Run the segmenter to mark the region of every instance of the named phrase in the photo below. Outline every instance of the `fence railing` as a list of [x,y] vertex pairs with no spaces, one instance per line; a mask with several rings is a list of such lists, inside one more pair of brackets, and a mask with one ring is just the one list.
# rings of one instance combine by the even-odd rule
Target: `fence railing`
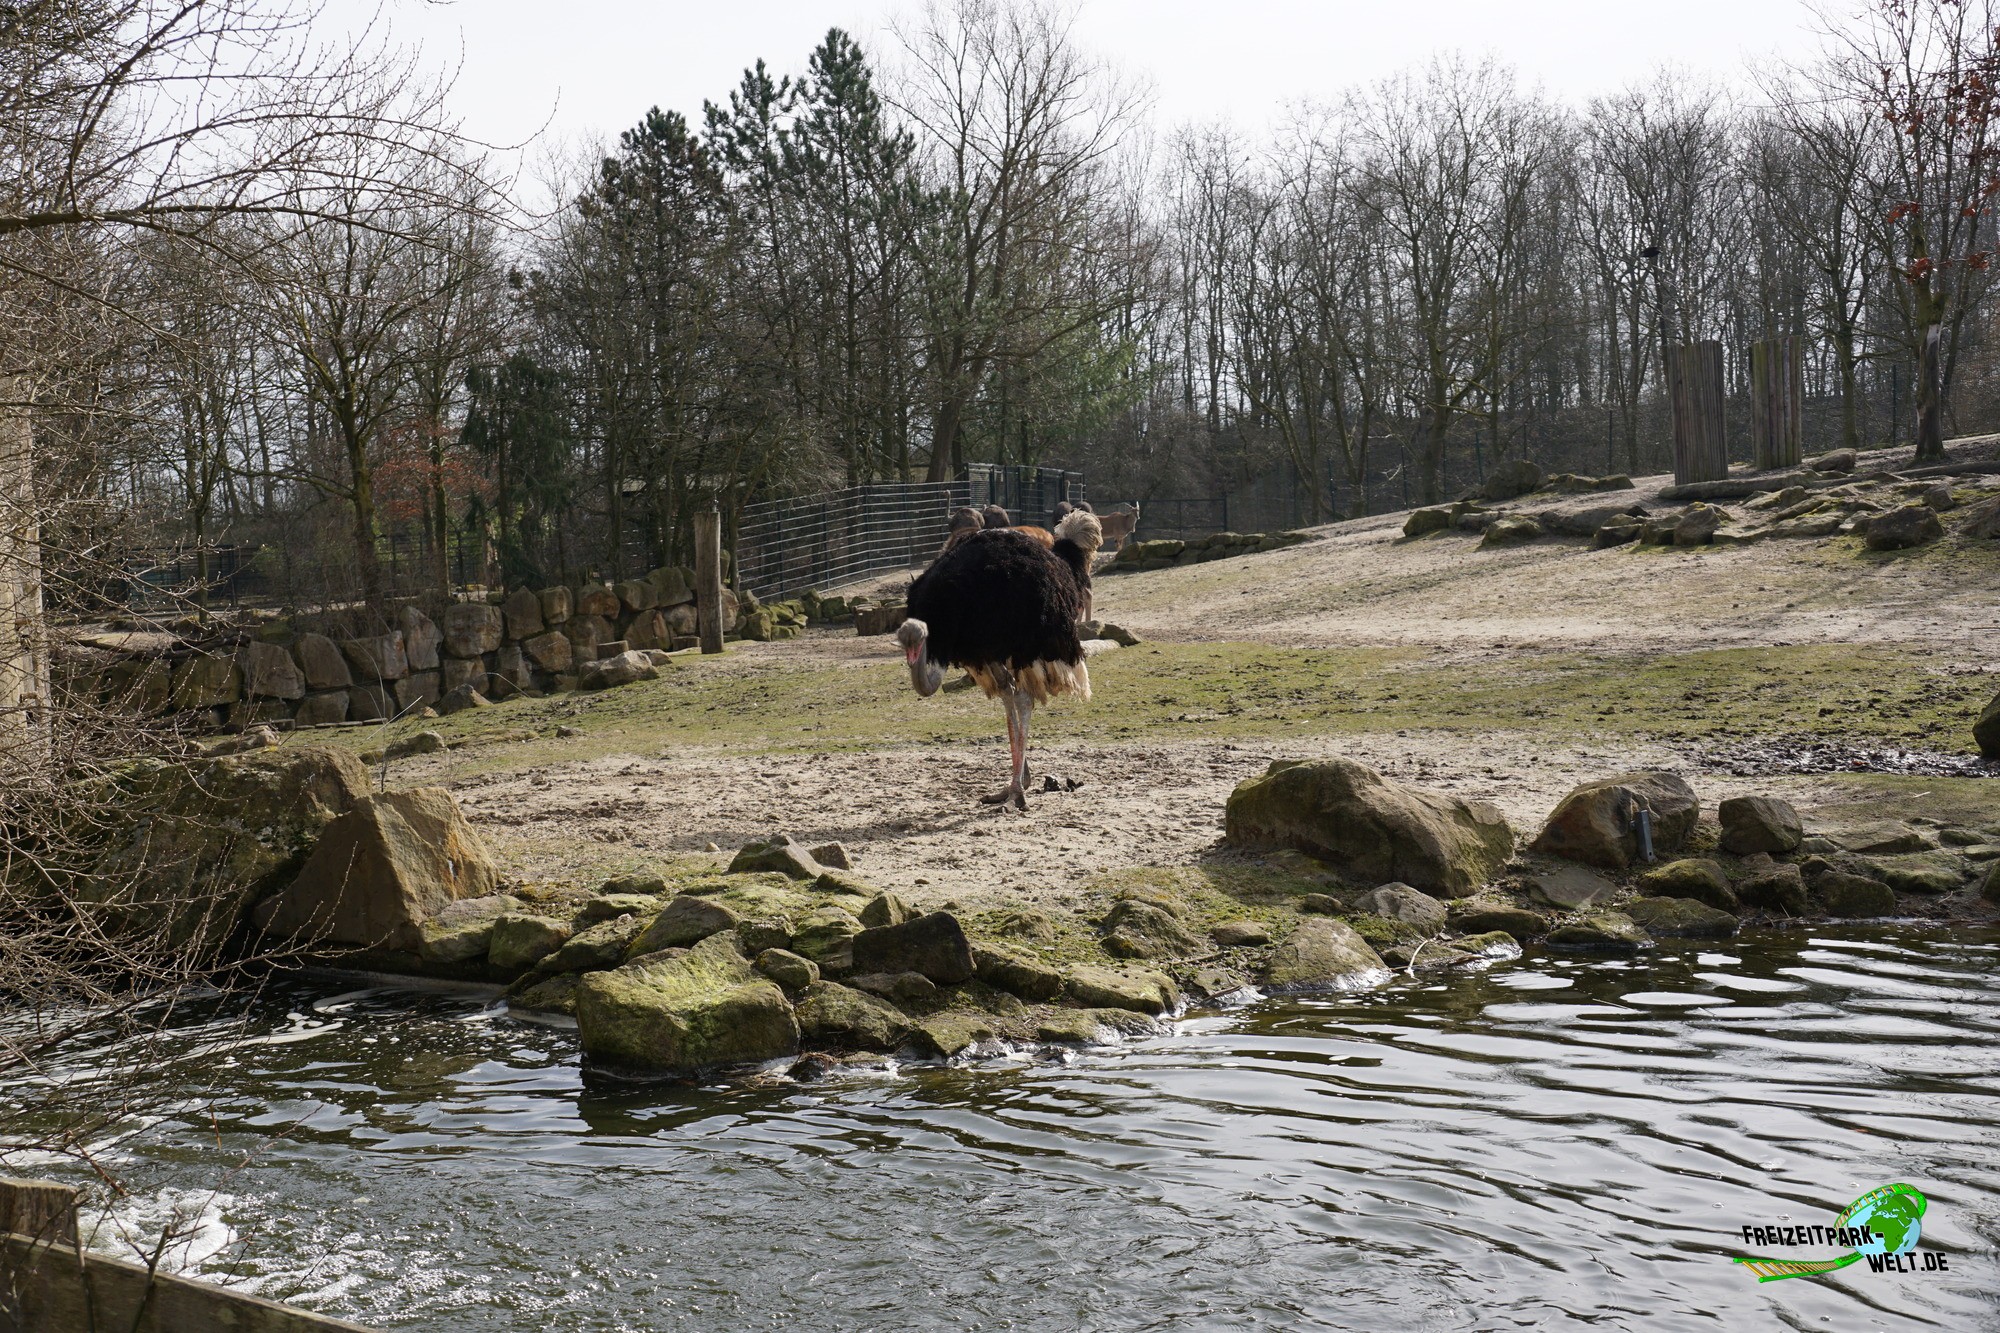
[[943,483],[884,483],[746,505],[738,524],[735,554],[737,589],[767,600],[810,589],[835,589],[882,574],[915,568],[927,563],[943,545],[952,512],[961,506],[999,504],[1019,523],[1049,524],[1057,503],[1085,499],[1082,474],[1052,469],[974,466],[965,480]]

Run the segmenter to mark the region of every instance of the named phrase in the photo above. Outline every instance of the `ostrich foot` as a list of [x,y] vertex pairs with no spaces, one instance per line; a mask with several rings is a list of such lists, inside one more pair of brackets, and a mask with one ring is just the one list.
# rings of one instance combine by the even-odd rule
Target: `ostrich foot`
[[1003,805],[1010,802],[1023,811],[1027,808],[1024,791],[1022,785],[1010,783],[1007,787],[980,797],[981,803],[991,805]]

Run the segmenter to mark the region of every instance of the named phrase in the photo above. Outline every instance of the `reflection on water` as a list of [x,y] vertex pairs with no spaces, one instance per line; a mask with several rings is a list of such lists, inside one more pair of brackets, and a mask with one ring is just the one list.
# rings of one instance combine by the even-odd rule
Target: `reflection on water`
[[[1913,930],[1841,930],[1660,950],[1646,962],[1532,956],[1472,978],[1190,1018],[1173,1037],[1114,1050],[786,1086],[599,1095],[582,1087],[573,1032],[519,1022],[465,997],[297,986],[259,1001],[253,1044],[187,1063],[188,1112],[149,1134],[122,1169],[139,1190],[118,1216],[137,1230],[166,1199],[204,1214],[191,1266],[237,1274],[255,1290],[387,1328],[582,1330],[789,1328],[1825,1329],[1992,1326],[2000,1285],[1993,1261],[2000,1224],[2000,933],[1936,943]],[[1761,1285],[1731,1263],[1743,1224],[1825,1223],[1865,1189],[1893,1179],[1915,1183],[1931,1200],[1922,1243],[1949,1256],[1947,1274],[1841,1274]]]

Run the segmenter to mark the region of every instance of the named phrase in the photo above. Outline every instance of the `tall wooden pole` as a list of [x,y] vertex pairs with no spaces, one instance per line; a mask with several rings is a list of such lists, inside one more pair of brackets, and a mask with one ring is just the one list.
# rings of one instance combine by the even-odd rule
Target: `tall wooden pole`
[[1675,484],[1727,479],[1728,467],[1723,401],[1722,344],[1714,340],[1673,347],[1668,358],[1669,383],[1673,412]]
[[34,484],[32,423],[25,376],[0,376],[0,764],[11,766],[46,758],[49,748],[47,709],[50,703],[49,666],[44,622],[39,520]]
[[1799,338],[1787,336],[1765,339],[1750,345],[1752,389],[1752,436],[1754,464],[1760,470],[1797,466],[1802,459],[1803,394],[1803,361]]
[[698,630],[701,651],[705,654],[721,653],[724,649],[724,630],[722,608],[723,588],[721,558],[721,514],[712,506],[706,511],[697,512],[694,517],[696,590]]

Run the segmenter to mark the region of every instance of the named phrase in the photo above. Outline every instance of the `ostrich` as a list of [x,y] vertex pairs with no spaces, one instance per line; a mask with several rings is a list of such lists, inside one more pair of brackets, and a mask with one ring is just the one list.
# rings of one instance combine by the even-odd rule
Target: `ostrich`
[[1061,693],[1090,698],[1090,683],[1076,627],[1088,602],[1090,561],[1102,538],[1095,517],[1078,511],[1061,521],[1049,546],[1014,529],[978,530],[949,546],[908,589],[909,616],[897,631],[915,690],[925,698],[939,690],[946,666],[961,666],[989,697],[1000,697],[1005,708],[1011,755],[1010,781],[1004,789],[982,798],[989,805],[1009,802],[1025,810],[1026,752],[1030,716],[1034,705]]

